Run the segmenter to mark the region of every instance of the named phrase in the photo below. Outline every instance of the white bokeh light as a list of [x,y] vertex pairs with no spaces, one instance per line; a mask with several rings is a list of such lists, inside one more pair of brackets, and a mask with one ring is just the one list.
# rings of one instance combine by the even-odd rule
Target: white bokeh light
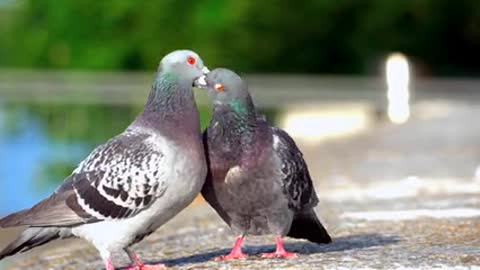
[[478,182],[480,183],[480,165],[478,166],[477,167],[475,171],[475,174],[474,179]]
[[281,121],[281,126],[292,136],[296,139],[308,143],[316,143],[330,139],[354,134],[366,129],[370,123],[369,114],[369,107],[359,104],[345,103],[341,104],[305,105],[296,105],[288,107],[288,113],[286,113]]
[[388,98],[388,116],[391,121],[396,124],[401,124],[406,122],[410,118],[409,93],[409,82],[410,78],[409,71],[409,66],[407,58],[402,53],[393,53],[388,57],[386,65],[386,76],[388,88],[387,96]]

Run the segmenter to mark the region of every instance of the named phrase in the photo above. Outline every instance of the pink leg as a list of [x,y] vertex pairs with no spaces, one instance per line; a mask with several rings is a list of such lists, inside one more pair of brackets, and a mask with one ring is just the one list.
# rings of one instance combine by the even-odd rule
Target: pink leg
[[106,270],[115,270],[114,267],[113,263],[111,259],[109,259],[105,261]]
[[285,250],[283,241],[282,237],[278,236],[276,239],[277,244],[276,251],[272,253],[266,253],[262,254],[261,258],[296,258],[298,255],[295,253],[290,253]]
[[164,264],[150,265],[144,264],[138,256],[132,251],[128,249],[125,249],[125,250],[128,255],[134,266],[127,268],[127,270],[161,270],[166,269],[166,266]]
[[242,251],[242,245],[244,238],[244,236],[238,236],[236,240],[235,244],[231,252],[227,255],[223,255],[216,258],[215,257],[215,261],[221,261],[239,259],[243,260],[247,259],[248,255],[244,254]]

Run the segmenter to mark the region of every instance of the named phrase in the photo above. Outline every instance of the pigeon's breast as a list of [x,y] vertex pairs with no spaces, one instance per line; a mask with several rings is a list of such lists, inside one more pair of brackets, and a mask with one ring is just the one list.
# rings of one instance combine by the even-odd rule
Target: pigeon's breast
[[[162,163],[162,170],[166,171],[164,177],[167,187],[165,192],[159,199],[164,203],[160,208],[164,209],[164,205],[168,205],[170,210],[177,213],[189,204],[198,194],[205,180],[207,172],[207,167],[202,144],[199,136],[190,139],[188,142],[174,141],[168,140],[165,145],[161,144],[153,147],[162,147],[168,149],[165,154],[165,157],[170,157],[168,162]],[[153,145],[161,140],[156,140],[152,138],[154,141]],[[161,212],[164,210],[157,210]]]
[[207,172],[207,167],[202,144],[199,135],[188,142],[171,141],[167,144],[169,149],[167,154],[171,157],[170,162],[164,165],[167,172],[165,180],[167,187],[164,194],[159,198],[152,210],[158,216],[151,226],[154,229],[160,226],[178,213],[192,202],[199,193],[204,183]]

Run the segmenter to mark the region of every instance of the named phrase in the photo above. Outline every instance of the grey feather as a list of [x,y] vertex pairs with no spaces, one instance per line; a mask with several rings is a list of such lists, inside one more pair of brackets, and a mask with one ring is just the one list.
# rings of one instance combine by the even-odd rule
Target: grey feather
[[5,249],[0,252],[0,260],[8,256],[18,253],[24,252],[36,247],[40,246],[49,242],[56,239],[62,239],[72,237],[68,229],[56,228],[57,227],[47,228],[35,227],[31,227],[22,232],[20,236],[14,241],[8,245]]
[[7,227],[24,225],[37,226],[70,226],[100,221],[107,219],[120,219],[132,217],[150,206],[155,200],[163,194],[166,188],[165,183],[151,180],[156,178],[159,168],[150,164],[160,164],[163,154],[150,147],[145,141],[151,136],[147,134],[136,134],[132,132],[127,132],[112,139],[105,144],[96,148],[53,195],[28,210],[13,214],[0,220],[0,227]]
[[283,183],[283,190],[289,201],[289,206],[295,210],[300,211],[306,208],[312,208],[318,204],[318,198],[315,192],[308,168],[302,154],[291,137],[286,132],[281,129],[273,126],[271,129],[274,137],[274,148],[275,152],[279,157]]
[[132,217],[150,206],[164,193],[166,188],[165,181],[156,181],[162,173],[160,167],[164,154],[147,142],[152,135],[128,131],[123,134],[110,140],[105,144],[97,148],[79,167],[72,176],[72,183],[75,192],[82,205],[88,206],[84,210],[97,218],[110,219],[120,219]]
[[[267,123],[264,117],[259,117],[246,85],[238,75],[227,69],[215,69],[206,76],[207,87],[214,104],[214,112],[209,126],[204,134],[204,142],[210,171],[202,191],[205,198],[230,227],[239,234],[272,234],[305,238],[318,243],[331,242],[330,237],[314,213],[313,208],[319,203],[308,168],[301,152],[291,137],[284,131]],[[215,85],[223,85],[222,91],[217,91]],[[303,233],[302,230],[310,230],[310,233]]]
[[[30,226],[21,236],[0,253],[0,259],[35,247],[56,239],[68,237],[82,237],[95,244],[106,264],[111,264],[110,253],[121,250],[139,241],[162,225],[190,203],[195,197],[204,181],[206,173],[205,159],[200,138],[200,123],[192,89],[193,82],[204,73],[203,62],[197,54],[188,50],[179,50],[166,55],[160,63],[158,73],[143,111],[125,131],[94,150],[51,196],[29,209],[12,214],[0,220],[0,227],[6,227],[26,225]],[[173,166],[180,164],[186,169],[182,171],[172,170]],[[177,184],[170,189],[166,189],[168,182]],[[163,196],[166,192],[172,193],[177,196]],[[112,226],[112,230],[104,230],[105,226]],[[97,229],[102,229],[101,236]],[[149,214],[141,215],[149,210]]]
[[42,201],[30,209],[24,210],[10,215],[1,219],[0,222],[0,227],[10,227],[26,225],[39,226],[71,226],[89,222],[95,220],[94,218],[86,213],[76,204],[72,203],[72,208],[67,204],[70,202],[75,202],[75,194],[71,186],[67,187],[71,182],[67,179],[66,183],[62,186],[60,191],[53,194],[48,198]]
[[294,238],[306,239],[312,242],[320,244],[325,243],[331,243],[332,239],[316,215],[313,209],[310,209],[305,211],[297,212],[296,213],[289,231],[287,235]]

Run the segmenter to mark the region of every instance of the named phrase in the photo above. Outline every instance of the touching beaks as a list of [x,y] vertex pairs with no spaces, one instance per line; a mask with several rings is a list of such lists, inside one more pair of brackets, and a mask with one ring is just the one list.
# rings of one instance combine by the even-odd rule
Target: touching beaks
[[206,76],[210,71],[206,66],[202,68],[203,75],[197,78],[194,82],[193,86],[196,87],[201,88],[205,88],[207,87]]
[[204,75],[203,75],[199,77],[194,81],[194,87],[203,88],[207,88],[206,76]]

